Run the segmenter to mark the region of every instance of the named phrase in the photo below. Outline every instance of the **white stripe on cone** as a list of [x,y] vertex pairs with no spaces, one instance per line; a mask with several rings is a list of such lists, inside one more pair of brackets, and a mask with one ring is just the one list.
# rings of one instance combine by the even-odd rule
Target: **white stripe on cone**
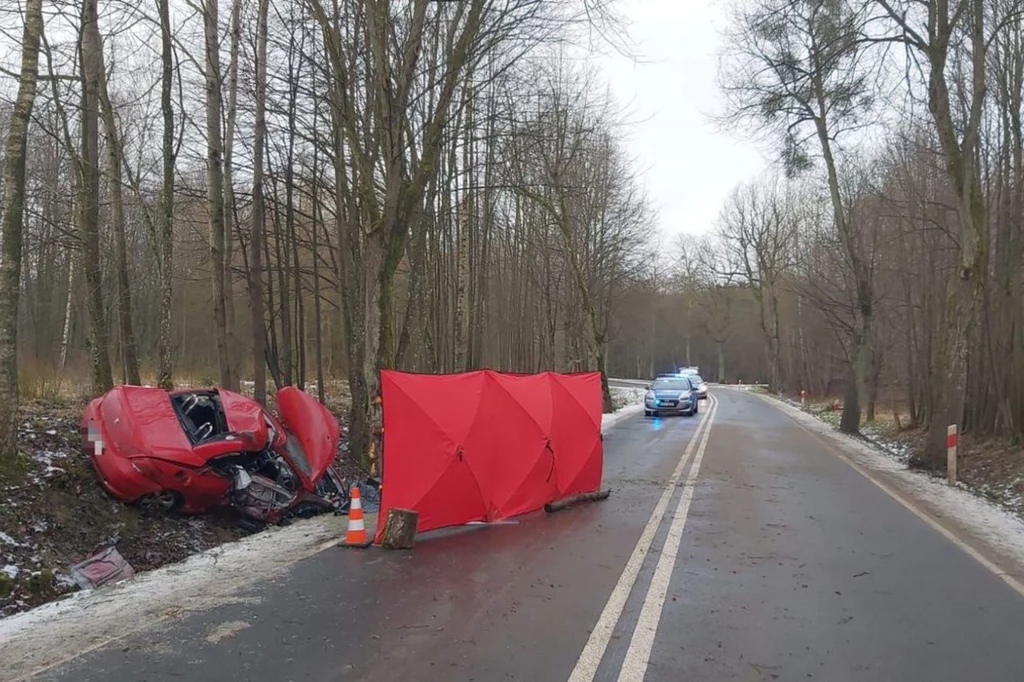
[[360,519],[350,520],[348,531],[352,531],[361,531],[365,530],[364,520]]

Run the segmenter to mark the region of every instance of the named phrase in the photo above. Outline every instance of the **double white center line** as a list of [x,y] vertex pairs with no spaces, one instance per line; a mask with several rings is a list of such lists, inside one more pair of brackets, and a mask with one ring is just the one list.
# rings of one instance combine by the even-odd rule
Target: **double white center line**
[[688,474],[678,503],[671,518],[664,546],[649,587],[618,678],[620,682],[640,682],[645,675],[670,582],[698,474],[717,407],[717,401],[712,395],[710,410],[706,412],[665,487],[662,494],[598,620],[569,678],[569,682],[591,682],[597,671],[628,598],[635,584],[642,565],[688,462],[696,449],[696,456]]

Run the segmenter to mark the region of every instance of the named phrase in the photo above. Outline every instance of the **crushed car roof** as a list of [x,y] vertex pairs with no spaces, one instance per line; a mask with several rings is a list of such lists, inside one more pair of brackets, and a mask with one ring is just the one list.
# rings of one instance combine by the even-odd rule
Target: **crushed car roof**
[[[110,439],[117,444],[120,454],[125,457],[148,456],[175,461],[194,466],[202,466],[207,460],[196,453],[184,430],[170,399],[171,395],[190,391],[169,392],[163,389],[139,386],[118,386],[103,396],[100,411]],[[256,431],[264,415],[258,404],[244,396],[229,391],[217,390],[226,415],[229,430],[235,432]]]

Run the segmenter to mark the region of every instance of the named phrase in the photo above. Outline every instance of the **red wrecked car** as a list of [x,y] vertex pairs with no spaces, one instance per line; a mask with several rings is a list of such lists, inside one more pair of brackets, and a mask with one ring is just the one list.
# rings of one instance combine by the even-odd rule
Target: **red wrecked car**
[[88,403],[81,422],[83,445],[105,489],[116,498],[151,510],[201,513],[217,506],[232,505],[254,520],[273,523],[292,516],[305,516],[338,509],[347,493],[344,483],[331,466],[337,451],[341,428],[332,414],[313,397],[292,386],[277,391],[278,418],[244,395],[221,389],[167,391],[151,387],[119,386]]

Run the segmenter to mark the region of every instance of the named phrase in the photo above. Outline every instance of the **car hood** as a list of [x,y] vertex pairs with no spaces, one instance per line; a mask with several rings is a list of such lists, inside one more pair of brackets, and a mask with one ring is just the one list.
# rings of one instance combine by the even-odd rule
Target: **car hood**
[[652,391],[658,399],[669,399],[673,400],[677,399],[689,392],[678,389],[656,389]]
[[306,484],[311,485],[321,477],[335,458],[340,437],[340,426],[336,418],[315,398],[293,386],[285,386],[277,392],[276,397],[279,419],[290,437],[282,455],[286,457]]

